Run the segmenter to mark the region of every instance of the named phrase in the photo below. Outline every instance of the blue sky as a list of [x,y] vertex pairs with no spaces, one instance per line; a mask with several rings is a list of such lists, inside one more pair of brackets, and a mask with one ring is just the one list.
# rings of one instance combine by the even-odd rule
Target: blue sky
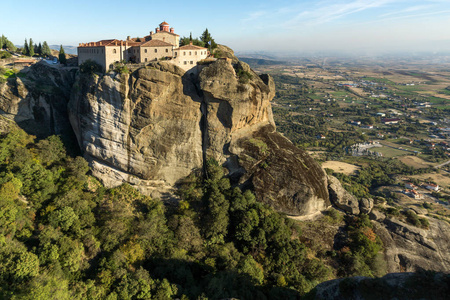
[[217,42],[227,45],[238,51],[348,51],[450,51],[450,0],[351,0],[287,1],[283,0],[235,1],[145,1],[141,0],[127,1],[109,0],[47,1],[7,1],[1,5],[0,31],[15,43],[21,45],[25,38],[32,38],[37,42],[46,40],[50,44],[78,45],[78,43],[111,38],[124,39],[128,36],[145,36],[165,19],[182,36],[188,36],[191,31],[196,38],[207,27]]

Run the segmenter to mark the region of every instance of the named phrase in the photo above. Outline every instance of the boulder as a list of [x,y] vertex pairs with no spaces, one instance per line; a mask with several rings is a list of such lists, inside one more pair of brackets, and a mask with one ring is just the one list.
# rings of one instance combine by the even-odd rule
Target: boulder
[[383,213],[373,208],[369,214],[369,216],[370,220],[379,221],[383,221],[386,217]]
[[[360,207],[358,199],[343,188],[339,180],[335,176],[328,175],[328,188],[331,202],[337,207],[348,213],[356,215],[360,214]],[[373,201],[372,204],[373,206]]]
[[363,198],[359,201],[359,205],[360,213],[369,214],[371,211],[374,205],[374,200],[371,198]]

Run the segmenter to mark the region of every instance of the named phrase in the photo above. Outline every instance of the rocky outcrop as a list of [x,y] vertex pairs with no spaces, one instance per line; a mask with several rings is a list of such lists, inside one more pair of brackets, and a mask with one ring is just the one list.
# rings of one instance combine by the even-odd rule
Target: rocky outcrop
[[331,202],[338,208],[350,214],[357,215],[361,213],[368,214],[370,213],[374,205],[373,199],[369,198],[362,198],[359,200],[345,189],[337,178],[328,174],[328,189],[330,197]]
[[[202,168],[206,159],[213,158],[226,167],[233,182],[242,186],[254,188],[258,198],[280,211],[293,215],[307,215],[326,208],[330,205],[324,170],[312,159],[275,131],[270,101],[275,96],[275,84],[269,75],[258,76],[247,64],[238,61],[229,48],[221,46],[219,50],[223,58],[200,66],[197,71],[184,73],[181,69],[167,62],[153,63],[128,75],[119,75],[112,72],[101,77],[82,75],[74,86],[69,108],[71,121],[80,145],[95,174],[108,186],[114,186],[124,182],[129,182],[145,193],[160,197],[170,193],[176,182],[196,169]],[[256,140],[261,141],[266,149],[261,152],[253,145]],[[262,159],[261,165],[253,163]]]
[[164,193],[169,193],[177,181],[191,173],[194,169],[202,167],[202,137],[200,126],[202,116],[200,108],[201,101],[191,80],[185,77],[182,70],[170,63],[156,63],[148,67],[139,69],[130,75],[111,73],[101,77],[82,75],[76,84],[69,105],[71,121],[80,145],[92,167],[94,175],[100,178],[106,186],[116,186],[124,182],[129,182],[143,192],[158,197],[164,197]]
[[11,79],[4,83],[0,83],[0,113],[5,117],[15,121],[18,125],[30,134],[40,137],[44,137],[54,134],[59,134],[65,137],[72,137],[72,131],[68,120],[67,105],[70,98],[71,88],[75,79],[77,69],[59,68],[53,67],[44,62],[40,62],[29,68],[23,70],[17,78]]
[[416,273],[394,273],[388,274],[381,278],[353,277],[342,279],[337,279],[324,282],[316,286],[305,298],[321,300],[330,299],[340,300],[349,299],[359,300],[372,299],[437,299],[447,299],[450,288],[450,275],[444,273],[422,272]]
[[428,217],[429,225],[428,229],[419,228],[405,223],[395,218],[385,218],[384,220],[380,216],[380,222],[375,222],[374,230],[383,242],[385,250],[385,259],[388,264],[388,272],[409,272],[421,269],[447,272],[450,268],[450,225],[444,221]]
[[330,199],[335,206],[344,211],[352,214],[356,215],[360,213],[360,207],[358,199],[343,188],[340,182],[336,177],[329,175],[328,178],[328,187]]
[[362,198],[359,202],[359,207],[360,213],[367,214],[369,214],[371,211],[374,205],[374,200],[371,198]]
[[307,216],[326,209],[331,205],[326,187],[326,174],[309,155],[295,146],[287,139],[276,131],[272,125],[266,125],[246,136],[231,142],[230,151],[238,157],[239,164],[243,170],[239,181],[242,185],[252,187],[259,200],[288,215]]

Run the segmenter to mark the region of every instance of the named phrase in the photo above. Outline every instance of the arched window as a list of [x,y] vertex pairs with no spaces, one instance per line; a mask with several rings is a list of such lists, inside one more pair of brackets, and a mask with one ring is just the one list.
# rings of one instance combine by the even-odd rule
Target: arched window
[[155,49],[154,52],[157,53],[157,49]]
[[184,57],[186,54],[185,50],[183,53]]
[[196,50],[194,54],[197,55],[197,51]]
[[191,55],[191,51],[190,50],[189,55]]
[[113,54],[116,54],[117,51],[115,50],[117,49],[113,49]]
[[168,49],[166,47],[165,52],[168,53]]

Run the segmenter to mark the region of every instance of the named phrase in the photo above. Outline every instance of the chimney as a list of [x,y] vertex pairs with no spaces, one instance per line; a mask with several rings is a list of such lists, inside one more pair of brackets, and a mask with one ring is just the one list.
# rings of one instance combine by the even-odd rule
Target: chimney
[[79,42],[79,47],[82,46],[81,42],[80,44]]
[[193,43],[192,40],[191,42],[190,40],[189,45],[191,45],[192,47]]
[[99,45],[102,46],[102,42],[99,42]]
[[150,31],[150,36],[152,36],[153,35],[153,31]]
[[156,28],[156,33],[160,32],[160,29],[158,28]]
[[170,33],[174,33],[174,28],[172,28],[174,27],[170,28]]

